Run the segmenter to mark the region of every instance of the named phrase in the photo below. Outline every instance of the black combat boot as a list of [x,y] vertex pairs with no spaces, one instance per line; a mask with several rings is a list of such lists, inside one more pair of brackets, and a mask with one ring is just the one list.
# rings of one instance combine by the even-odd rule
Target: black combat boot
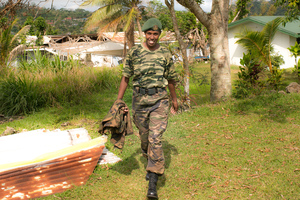
[[147,182],[149,179],[149,174],[152,172],[147,171],[146,177],[145,178]]
[[147,195],[148,198],[157,199],[158,199],[158,197],[156,187],[158,179],[158,174],[151,172],[149,174],[149,186],[148,190]]

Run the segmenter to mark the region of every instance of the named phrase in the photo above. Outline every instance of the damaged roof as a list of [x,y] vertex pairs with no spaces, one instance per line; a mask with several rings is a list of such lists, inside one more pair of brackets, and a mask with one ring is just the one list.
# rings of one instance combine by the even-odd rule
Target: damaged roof
[[[103,36],[113,41],[119,42],[124,44],[125,32],[105,32],[104,31]],[[176,37],[174,32],[167,31],[169,32],[162,32],[163,36],[164,35],[160,40],[160,42],[169,43],[167,42],[172,42],[176,41]],[[141,39],[138,31],[135,31],[134,34],[135,43],[141,43]],[[145,36],[143,32],[143,34],[143,39]]]

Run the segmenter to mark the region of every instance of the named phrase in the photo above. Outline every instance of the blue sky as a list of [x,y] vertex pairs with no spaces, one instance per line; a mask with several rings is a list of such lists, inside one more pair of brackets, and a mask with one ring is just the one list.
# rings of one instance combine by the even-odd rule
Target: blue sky
[[[75,9],[79,8],[79,5],[85,0],[54,0],[53,4],[56,9],[62,8],[69,9]],[[38,4],[42,7],[50,7],[52,2],[52,0],[29,0],[32,2],[36,4]],[[201,7],[202,7],[204,11],[209,12],[211,7],[211,0],[205,0],[203,5],[202,3]],[[185,10],[185,8],[183,7],[175,1],[175,9],[178,10]],[[96,9],[92,7],[87,7],[83,9],[86,9],[92,11],[93,11]],[[161,1],[164,6],[164,0],[158,0]],[[147,0],[144,0],[144,2],[147,2]]]

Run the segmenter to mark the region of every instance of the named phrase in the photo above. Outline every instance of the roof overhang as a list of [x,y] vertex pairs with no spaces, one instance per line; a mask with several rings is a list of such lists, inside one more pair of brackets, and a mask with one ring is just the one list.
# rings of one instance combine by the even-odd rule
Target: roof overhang
[[[234,22],[229,24],[228,27],[228,29],[241,25],[244,25],[250,22],[258,24],[262,26],[264,26],[269,22],[273,20],[278,17],[284,17],[282,16],[251,16]],[[300,36],[300,21],[298,20],[294,20],[296,21],[288,22],[287,22],[285,26],[281,25],[278,27],[278,31],[279,31],[286,34],[296,38],[299,38]]]

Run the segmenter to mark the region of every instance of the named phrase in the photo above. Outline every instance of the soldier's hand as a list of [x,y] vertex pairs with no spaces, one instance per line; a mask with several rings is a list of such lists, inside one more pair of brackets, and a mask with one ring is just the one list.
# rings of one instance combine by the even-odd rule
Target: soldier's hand
[[125,113],[129,112],[129,111],[128,107],[124,107],[124,112],[127,112]]
[[178,106],[177,99],[172,101],[172,106],[170,110],[170,111],[172,114],[176,114],[178,110]]

